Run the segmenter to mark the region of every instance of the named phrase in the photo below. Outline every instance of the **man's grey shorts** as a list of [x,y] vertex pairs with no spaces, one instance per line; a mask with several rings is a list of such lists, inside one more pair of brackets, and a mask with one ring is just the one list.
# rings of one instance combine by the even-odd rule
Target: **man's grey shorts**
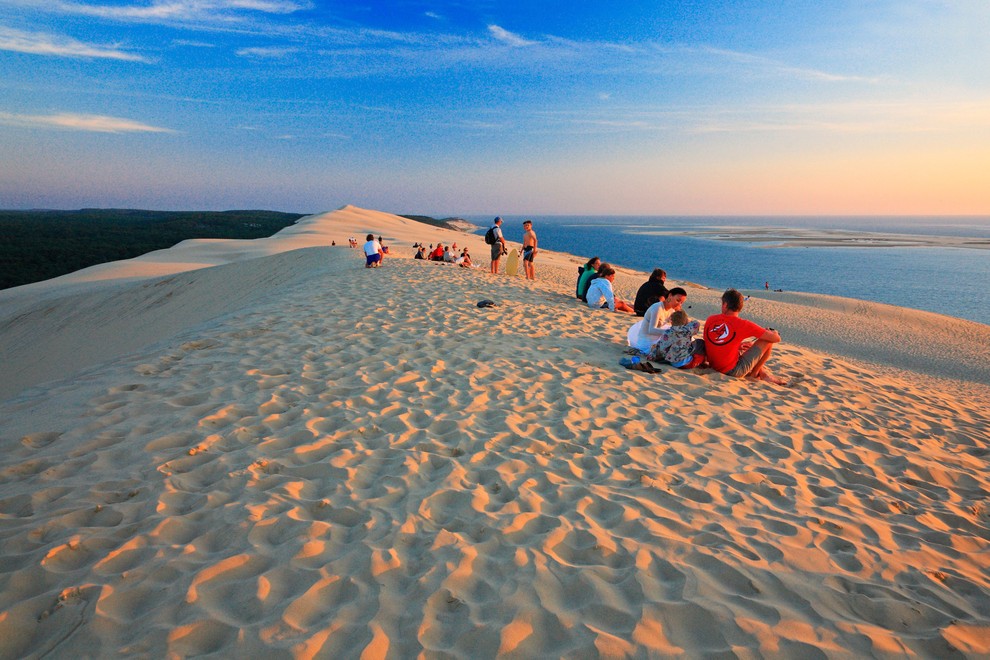
[[768,347],[754,344],[747,352],[741,355],[735,367],[725,374],[734,377],[744,377],[749,374],[757,363],[761,358]]

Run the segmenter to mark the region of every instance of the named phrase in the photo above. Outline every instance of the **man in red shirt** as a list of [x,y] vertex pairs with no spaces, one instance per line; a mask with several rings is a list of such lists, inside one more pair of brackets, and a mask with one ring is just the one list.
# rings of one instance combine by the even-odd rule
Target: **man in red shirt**
[[[736,289],[729,289],[722,295],[722,313],[710,316],[706,321],[704,335],[706,355],[709,363],[715,370],[733,377],[758,379],[781,385],[787,384],[786,380],[775,377],[765,365],[770,356],[773,344],[782,341],[780,336],[774,329],[765,329],[753,322],[740,317],[745,298]],[[741,347],[744,341],[751,338],[756,340],[749,349],[741,353]]]

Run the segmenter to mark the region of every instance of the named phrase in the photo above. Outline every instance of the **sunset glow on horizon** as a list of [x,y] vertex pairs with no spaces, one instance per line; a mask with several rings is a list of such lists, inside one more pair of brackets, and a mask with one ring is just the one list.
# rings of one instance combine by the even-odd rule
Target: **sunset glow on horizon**
[[990,215],[990,4],[979,0],[840,1],[831,3],[695,2],[590,3],[326,2],[315,0],[178,0],[74,1],[0,0],[0,208],[122,207],[168,209],[262,208],[313,213],[350,204],[396,212],[448,214],[459,213],[757,215]]

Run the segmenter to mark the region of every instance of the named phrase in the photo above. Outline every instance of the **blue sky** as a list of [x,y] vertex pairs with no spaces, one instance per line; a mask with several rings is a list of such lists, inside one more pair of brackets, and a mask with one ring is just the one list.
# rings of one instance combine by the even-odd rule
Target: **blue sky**
[[0,208],[134,207],[164,209],[264,208],[315,213],[349,203],[387,211],[438,214],[990,214],[990,2],[979,0],[619,2],[488,2],[260,0],[0,0]]

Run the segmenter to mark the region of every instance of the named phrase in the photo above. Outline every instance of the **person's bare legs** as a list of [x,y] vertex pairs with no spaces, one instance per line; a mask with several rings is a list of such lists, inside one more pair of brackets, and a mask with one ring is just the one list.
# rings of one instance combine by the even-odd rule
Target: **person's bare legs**
[[771,354],[773,343],[762,340],[757,340],[752,346],[762,349],[762,354],[760,358],[751,370],[744,376],[748,378],[761,380],[779,385],[785,385],[789,382],[785,379],[779,378],[773,375],[769,368],[765,366]]
[[761,357],[744,376],[747,378],[759,378],[760,374],[772,351],[772,343],[762,340],[757,340],[752,344],[752,348],[758,348],[761,352]]
[[615,305],[616,311],[620,311],[628,313],[635,313],[633,306],[624,301],[620,299],[615,299]]

